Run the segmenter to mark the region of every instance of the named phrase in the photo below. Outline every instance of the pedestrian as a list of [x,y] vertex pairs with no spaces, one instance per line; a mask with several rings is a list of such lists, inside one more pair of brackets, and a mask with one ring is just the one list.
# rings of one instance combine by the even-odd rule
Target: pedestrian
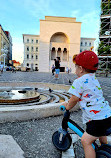
[[3,68],[1,68],[1,74],[3,74]]
[[77,55],[78,56],[73,57],[73,61],[75,64],[76,74],[79,78],[75,79],[71,87],[68,92],[72,94],[72,96],[67,103],[62,104],[66,107],[66,111],[71,109],[75,106],[78,101],[83,114],[82,116],[83,120],[83,123],[87,124],[86,125],[86,131],[83,135],[81,139],[85,154],[85,158],[96,158],[96,154],[95,151],[92,146],[92,143],[98,139],[99,139],[100,143],[103,144],[107,144],[107,138],[105,134],[107,129],[111,127],[111,109],[109,105],[108,100],[107,102],[103,96],[103,93],[99,83],[95,75],[95,73],[98,67],[98,58],[96,54],[92,51],[84,51]]
[[69,69],[70,68],[66,67],[66,73],[69,73]]
[[52,68],[52,75],[54,75],[55,67],[53,63],[51,70]]
[[72,71],[71,67],[69,70],[70,74]]
[[55,79],[59,79],[58,76],[59,76],[60,68],[60,61],[59,57],[56,57],[55,62]]

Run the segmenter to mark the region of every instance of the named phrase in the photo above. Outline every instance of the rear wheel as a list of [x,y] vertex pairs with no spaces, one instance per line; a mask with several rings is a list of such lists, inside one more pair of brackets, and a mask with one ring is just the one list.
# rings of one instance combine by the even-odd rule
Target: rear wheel
[[63,142],[60,143],[59,140],[59,135],[60,135],[58,131],[57,131],[53,134],[52,139],[52,141],[54,145],[57,149],[61,151],[65,151],[70,148],[72,141],[71,136],[68,134],[66,135],[63,141]]
[[100,146],[99,149],[100,150],[102,150],[108,152],[110,155],[111,153],[111,145],[107,144],[104,144]]
[[102,150],[98,150],[96,153],[96,158],[111,158],[111,154],[110,154],[107,152]]

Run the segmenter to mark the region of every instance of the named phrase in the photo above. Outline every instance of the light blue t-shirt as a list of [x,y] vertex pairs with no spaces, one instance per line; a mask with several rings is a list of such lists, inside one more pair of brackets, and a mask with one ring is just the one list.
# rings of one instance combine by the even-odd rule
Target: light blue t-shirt
[[68,92],[80,98],[79,100],[80,108],[82,109],[83,115],[82,113],[83,119],[83,123],[86,123],[92,120],[101,120],[107,118],[111,116],[111,107],[109,105],[108,101],[105,101],[105,98],[103,97],[103,93],[99,83],[94,73],[90,73],[83,75],[84,76],[77,78],[79,79],[74,80],[74,81],[71,87]]

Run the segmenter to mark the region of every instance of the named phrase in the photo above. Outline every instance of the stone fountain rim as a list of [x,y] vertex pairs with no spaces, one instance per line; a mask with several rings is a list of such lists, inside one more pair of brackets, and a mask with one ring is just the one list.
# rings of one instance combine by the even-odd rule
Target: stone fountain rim
[[[30,106],[18,107],[1,107],[0,110],[0,123],[11,122],[22,121],[26,121],[32,119],[39,119],[48,117],[55,116],[63,114],[64,113],[60,111],[59,108],[61,104],[62,103],[55,103],[51,104],[52,103],[48,104],[45,104],[36,106],[34,105]],[[21,85],[24,84],[24,86],[22,86],[21,87],[30,87],[30,86],[31,85],[32,85],[31,87],[34,87],[36,88],[37,84],[43,84],[44,87],[46,87],[46,85],[54,85],[56,86],[56,90],[61,89],[60,86],[61,85],[61,87],[66,87],[65,91],[66,90],[68,90],[70,86],[61,84],[56,84],[40,82],[20,82],[14,83],[16,82],[3,82],[8,84],[6,86],[5,84],[5,88],[8,87],[8,86],[10,83],[14,84],[9,87],[14,87],[13,88],[18,86],[17,84],[17,83],[21,83]],[[78,104],[77,106],[76,106],[71,110],[74,111],[79,109],[79,108]],[[0,87],[3,88],[4,86],[4,83],[3,86],[0,82]],[[20,85],[19,84],[19,88],[20,86]],[[29,85],[29,83],[31,84]],[[14,85],[15,83],[15,87]],[[28,86],[26,85],[28,84]]]

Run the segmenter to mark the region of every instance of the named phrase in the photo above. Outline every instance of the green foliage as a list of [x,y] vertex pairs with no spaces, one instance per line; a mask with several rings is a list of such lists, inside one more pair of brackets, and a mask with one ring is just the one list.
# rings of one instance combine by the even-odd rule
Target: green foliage
[[101,3],[101,10],[103,11],[102,15],[109,14],[109,10],[111,9],[111,5],[110,0],[107,1],[109,2],[105,3]]
[[107,45],[105,46],[103,41],[101,41],[100,45],[99,43],[98,51],[98,55],[107,55],[107,54],[111,55],[111,46],[109,45]]

